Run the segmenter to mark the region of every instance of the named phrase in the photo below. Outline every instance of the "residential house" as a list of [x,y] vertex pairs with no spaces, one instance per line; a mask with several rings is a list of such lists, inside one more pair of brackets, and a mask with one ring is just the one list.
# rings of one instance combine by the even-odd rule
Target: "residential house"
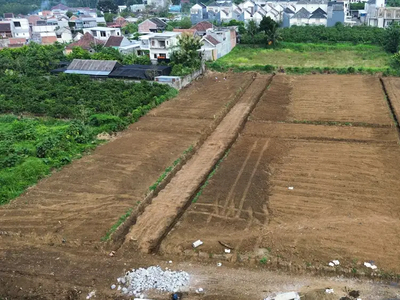
[[8,48],[18,48],[23,46],[27,44],[27,40],[24,38],[9,38]]
[[44,45],[51,45],[55,43],[56,41],[57,43],[57,38],[55,33],[53,32],[54,33],[44,36],[41,37],[41,44]]
[[[161,60],[168,61],[171,57],[172,53],[176,48],[178,44],[178,37],[182,34],[179,32],[164,32],[162,33],[157,33],[151,34],[148,38],[148,46],[150,58],[153,63],[156,63]],[[140,36],[139,39],[143,39]],[[144,49],[146,48],[141,48]]]
[[11,23],[9,22],[0,22],[0,37],[4,39],[5,38],[9,38],[13,37],[11,27]]
[[367,24],[370,26],[374,26],[382,28],[384,28],[395,22],[400,22],[400,7],[381,7],[377,8],[374,8],[374,9],[367,19]]
[[207,30],[215,28],[213,27],[215,26],[211,23],[207,21],[202,21],[191,27],[191,29],[192,29],[196,30],[198,35],[200,36],[204,36],[206,34]]
[[343,24],[345,21],[346,12],[345,7],[345,3],[343,2],[329,2],[328,4],[327,17],[327,26],[330,27],[334,26],[339,22]]
[[[284,27],[288,27],[294,24],[306,24],[330,26],[332,22],[344,22],[344,18],[341,18],[341,14],[347,15],[348,9],[348,0],[343,0],[343,2],[333,2],[339,5],[329,4],[330,0],[247,0],[244,2],[236,5],[230,0],[219,0],[206,6],[199,4],[195,4],[191,9],[191,19],[193,23],[198,23],[202,21],[208,21],[220,23],[235,20],[247,23],[252,20],[259,24],[264,17],[269,17],[278,22],[282,22]],[[312,14],[320,8],[325,14],[321,12]],[[372,1],[385,1],[383,0],[369,0]],[[328,7],[329,5],[333,7],[330,10]],[[329,11],[335,12],[330,15]],[[207,14],[203,13],[207,10]],[[303,18],[307,15],[309,17]],[[296,13],[295,19],[293,19]]]
[[121,47],[125,47],[130,45],[131,43],[126,37],[120,36],[110,36],[104,45],[104,47],[111,47],[118,50]]
[[82,16],[77,19],[75,19],[75,29],[78,30],[83,30],[87,28],[97,27],[98,25],[97,21],[95,17],[86,16]]
[[208,19],[207,6],[204,4],[200,2],[191,7],[190,11],[190,15],[192,24],[196,24],[202,21],[203,20]]
[[43,11],[39,11],[38,14],[39,16],[45,18],[52,17],[53,15],[54,14],[50,11],[45,10]]
[[122,36],[120,28],[97,27],[92,27],[94,28],[87,28],[83,29],[83,33],[89,33],[95,37],[96,38],[100,40],[106,41],[110,36]]
[[167,0],[144,0],[143,3],[144,4],[151,5],[149,6],[154,6],[156,8],[165,8],[169,3],[169,1]]
[[70,28],[68,27],[60,27],[62,28],[57,28],[55,31],[56,36],[59,43],[68,43],[72,41],[73,39],[72,33]]
[[13,33],[13,37],[18,38],[22,38],[29,39],[30,37],[30,29],[28,19],[25,19],[20,18],[16,19],[12,19],[11,22],[12,28],[11,26]]
[[119,50],[120,53],[125,54],[145,55],[147,54],[140,52],[141,50],[141,42],[139,41],[130,41],[130,44],[125,46],[119,46],[118,50]]
[[203,58],[206,60],[215,60],[227,54],[236,46],[236,42],[237,38],[236,36],[236,32],[234,28],[219,28],[215,29],[211,29],[207,30],[207,34],[201,40],[203,43],[201,50],[203,54]]
[[93,49],[95,45],[103,45],[105,41],[103,40],[97,39],[94,37],[88,32],[86,32],[79,40],[68,45],[66,47],[64,52],[66,55],[71,53],[74,47],[80,47],[86,50],[91,52],[95,51]]
[[42,20],[42,18],[40,16],[36,15],[31,15],[27,17],[28,21],[28,22],[30,26],[34,26],[37,25],[37,22]]
[[138,32],[141,33],[161,32],[162,32],[166,29],[167,25],[166,23],[158,18],[152,18],[144,21],[138,25]]
[[16,17],[14,15],[13,13],[4,13],[3,16],[4,16],[4,20],[10,20]]
[[69,7],[65,5],[60,3],[60,4],[57,5],[52,7],[51,10],[52,13],[55,14],[66,14],[70,9]]

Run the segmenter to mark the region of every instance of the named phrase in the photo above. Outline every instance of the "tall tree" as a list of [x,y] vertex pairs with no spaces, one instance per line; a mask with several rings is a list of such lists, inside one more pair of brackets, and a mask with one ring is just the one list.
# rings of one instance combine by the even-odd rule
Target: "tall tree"
[[392,23],[385,31],[385,38],[384,47],[387,52],[396,53],[399,51],[400,37],[400,27],[399,23],[395,22],[397,23]]
[[259,30],[264,32],[266,36],[267,40],[267,45],[270,46],[275,46],[276,43],[280,36],[279,37],[278,28],[278,23],[276,22],[271,18],[269,16],[267,17],[264,16],[260,23],[259,28]]
[[100,0],[97,5],[97,9],[103,12],[116,13],[117,13],[118,9],[118,6],[113,2],[115,1],[109,0]]

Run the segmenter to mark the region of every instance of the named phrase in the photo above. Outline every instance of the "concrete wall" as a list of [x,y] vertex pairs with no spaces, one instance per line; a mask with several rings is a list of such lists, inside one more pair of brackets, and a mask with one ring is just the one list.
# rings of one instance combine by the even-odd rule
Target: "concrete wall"
[[[188,85],[195,79],[204,73],[205,69],[205,65],[203,65],[200,69],[186,76],[180,77],[180,80],[175,80],[175,82],[169,81],[156,81],[161,84],[166,84],[170,86],[179,90],[187,86]],[[174,76],[169,76],[172,78],[177,78]],[[168,76],[163,76],[164,78]],[[156,76],[155,80],[157,78]]]

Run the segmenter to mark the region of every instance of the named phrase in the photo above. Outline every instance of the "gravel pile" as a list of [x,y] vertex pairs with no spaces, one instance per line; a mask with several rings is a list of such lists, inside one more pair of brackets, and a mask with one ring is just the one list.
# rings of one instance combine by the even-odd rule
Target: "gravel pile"
[[[128,271],[124,276],[117,279],[119,285],[118,288],[123,293],[132,296],[139,296],[144,291],[154,289],[164,292],[175,292],[189,284],[189,273],[181,271],[180,272],[168,270],[169,269],[164,270],[157,266],[152,266],[147,268],[132,269],[132,271]],[[111,288],[115,288],[115,284]]]

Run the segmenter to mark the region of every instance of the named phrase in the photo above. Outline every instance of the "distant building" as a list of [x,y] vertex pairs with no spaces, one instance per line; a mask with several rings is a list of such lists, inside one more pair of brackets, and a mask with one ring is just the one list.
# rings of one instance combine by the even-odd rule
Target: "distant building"
[[97,27],[92,27],[94,28],[87,28],[83,29],[83,33],[89,33],[96,38],[100,40],[106,41],[110,36],[122,36],[120,28]]
[[105,41],[94,38],[89,32],[87,32],[77,41],[67,45],[64,52],[66,55],[71,53],[74,47],[80,47],[90,52],[94,52],[93,48],[97,45],[103,45]]
[[138,32],[141,33],[150,33],[161,32],[165,30],[167,26],[167,24],[163,21],[158,18],[152,18],[144,21],[138,25]]
[[0,37],[5,38],[9,38],[13,37],[11,27],[11,23],[9,22],[0,22]]
[[131,42],[126,38],[122,36],[110,36],[104,45],[106,47],[111,47],[118,50],[121,47],[125,47],[131,45]]
[[13,37],[18,38],[22,38],[29,39],[30,37],[30,29],[28,19],[18,18],[19,19],[13,18],[15,19],[11,19],[11,28],[13,33]]
[[201,36],[205,35],[207,31],[214,28],[214,25],[211,23],[207,21],[202,21],[191,27],[191,29],[192,29],[196,30],[197,34]]
[[224,56],[230,52],[236,45],[236,39],[237,41],[236,32],[234,28],[218,28],[216,29],[208,29],[206,35],[202,39],[203,44],[201,50],[203,55],[203,59],[208,60],[215,60]]
[[142,42],[141,47],[142,50],[146,50],[148,49],[151,61],[155,64],[159,61],[169,61],[171,57],[172,53],[176,48],[178,44],[178,37],[182,34],[179,32],[164,32],[162,33],[155,33],[139,37]]
[[[339,22],[344,23],[346,15],[348,11],[348,0],[343,0],[343,2],[331,2],[328,0],[292,0],[288,1],[274,0],[248,0],[237,5],[230,0],[225,1],[218,0],[207,5],[200,2],[192,6],[190,12],[192,24],[196,24],[204,21],[215,22],[219,24],[228,22],[234,20],[247,23],[251,20],[259,24],[264,17],[269,17],[277,22],[282,22],[282,27],[289,27],[293,25],[315,25],[334,26],[330,24]],[[375,1],[384,1],[382,0],[372,0]]]

